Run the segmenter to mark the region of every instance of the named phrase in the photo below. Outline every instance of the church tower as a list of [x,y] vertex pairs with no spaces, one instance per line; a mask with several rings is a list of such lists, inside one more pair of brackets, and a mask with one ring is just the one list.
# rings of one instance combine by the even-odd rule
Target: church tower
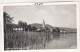
[[43,18],[43,22],[42,27],[45,28],[45,22]]

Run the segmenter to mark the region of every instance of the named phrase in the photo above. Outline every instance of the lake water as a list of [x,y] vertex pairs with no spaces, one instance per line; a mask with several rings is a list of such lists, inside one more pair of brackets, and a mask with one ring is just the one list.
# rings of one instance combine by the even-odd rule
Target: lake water
[[[60,34],[56,36],[55,35],[51,35],[51,39],[53,39],[49,41],[49,42],[38,45],[32,46],[35,47],[31,49],[76,49],[77,47],[77,34],[75,33],[70,33],[68,34]],[[54,37],[53,38],[53,36],[54,36]]]
[[54,39],[53,37],[53,41],[52,39],[49,43],[46,43],[45,49],[65,49],[76,48],[77,46],[77,34],[75,33],[72,33],[68,34],[60,34],[60,36],[59,37]]

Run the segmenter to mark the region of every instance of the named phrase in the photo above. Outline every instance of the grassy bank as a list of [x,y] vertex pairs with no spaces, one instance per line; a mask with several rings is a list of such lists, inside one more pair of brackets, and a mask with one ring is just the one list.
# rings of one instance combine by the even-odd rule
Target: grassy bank
[[17,48],[23,48],[33,45],[37,44],[35,45],[40,44],[46,42],[48,42],[51,38],[50,37],[50,33],[48,32],[49,33],[45,32],[32,32],[20,31],[16,31],[18,32],[6,33],[5,36],[5,51],[8,47],[9,49],[14,48],[12,49]]

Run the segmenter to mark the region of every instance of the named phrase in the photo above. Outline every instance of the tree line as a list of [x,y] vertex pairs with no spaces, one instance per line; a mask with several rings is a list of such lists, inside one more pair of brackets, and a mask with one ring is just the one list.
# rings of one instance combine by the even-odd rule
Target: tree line
[[[18,24],[15,24],[11,23],[15,20],[12,19],[15,17],[11,17],[7,12],[3,12],[4,22],[4,32],[14,31],[13,30],[14,27],[18,28],[19,27],[23,28],[23,31],[29,31],[27,30],[31,31],[35,31],[37,28],[34,26],[28,25],[27,22],[19,21],[18,20]],[[17,25],[19,26],[16,26]]]

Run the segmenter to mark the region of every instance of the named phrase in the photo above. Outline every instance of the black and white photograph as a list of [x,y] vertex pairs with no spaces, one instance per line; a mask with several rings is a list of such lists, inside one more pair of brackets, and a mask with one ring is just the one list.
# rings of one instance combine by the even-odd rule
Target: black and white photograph
[[5,52],[7,50],[39,50],[54,49],[77,49],[77,17],[76,13],[77,9],[76,8],[76,4],[56,4],[44,5],[44,3],[38,4],[40,3],[35,3],[32,5],[9,5],[9,6],[7,5],[3,6],[3,16],[4,32],[4,48]]

